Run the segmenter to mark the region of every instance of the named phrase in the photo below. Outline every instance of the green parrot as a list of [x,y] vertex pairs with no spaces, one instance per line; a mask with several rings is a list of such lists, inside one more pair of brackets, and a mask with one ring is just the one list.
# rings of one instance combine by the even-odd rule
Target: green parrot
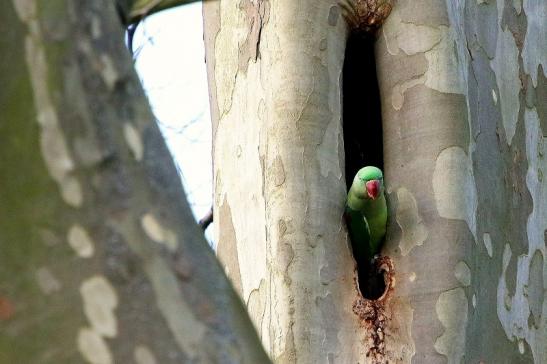
[[358,171],[355,177],[348,193],[345,209],[345,215],[354,255],[356,261],[366,264],[370,264],[379,251],[386,232],[387,214],[387,207],[384,192],[383,172],[378,168],[373,166],[366,166]]

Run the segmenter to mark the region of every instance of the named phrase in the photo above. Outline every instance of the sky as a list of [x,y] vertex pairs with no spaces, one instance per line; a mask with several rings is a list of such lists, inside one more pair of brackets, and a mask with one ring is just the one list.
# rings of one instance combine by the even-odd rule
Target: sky
[[[160,12],[148,17],[138,25],[133,42],[136,59],[135,66],[166,141],[177,165],[189,201],[196,219],[203,217],[211,207],[212,199],[211,123],[210,118],[203,37],[202,10],[201,2],[189,4]],[[210,242],[212,233],[210,227],[206,235]]]

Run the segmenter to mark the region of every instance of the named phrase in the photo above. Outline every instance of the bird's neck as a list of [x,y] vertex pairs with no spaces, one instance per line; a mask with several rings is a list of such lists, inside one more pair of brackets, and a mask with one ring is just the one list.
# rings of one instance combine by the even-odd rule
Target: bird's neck
[[352,210],[359,211],[363,209],[366,203],[365,199],[358,198],[355,193],[349,193],[348,195],[347,204]]
[[385,196],[382,192],[378,197],[379,198],[373,199],[375,200],[369,199],[365,200],[363,207],[369,213],[375,213],[381,211],[386,204],[385,200]]

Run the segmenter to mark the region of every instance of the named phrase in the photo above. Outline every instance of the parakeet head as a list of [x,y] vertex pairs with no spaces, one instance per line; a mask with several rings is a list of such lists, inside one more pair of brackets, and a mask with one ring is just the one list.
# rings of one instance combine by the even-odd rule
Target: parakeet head
[[358,171],[354,179],[353,184],[354,189],[358,198],[365,199],[370,199],[374,200],[383,194],[384,189],[383,176],[382,172],[379,168],[372,166],[366,166]]

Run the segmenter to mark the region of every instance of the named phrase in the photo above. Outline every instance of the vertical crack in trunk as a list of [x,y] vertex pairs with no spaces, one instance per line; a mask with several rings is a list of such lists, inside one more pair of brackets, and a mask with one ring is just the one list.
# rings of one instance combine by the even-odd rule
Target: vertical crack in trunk
[[[343,72],[343,124],[346,178],[347,190],[351,186],[353,179],[358,170],[365,166],[370,165],[383,169],[383,146],[381,112],[380,100],[374,55],[374,39],[370,36],[356,33],[350,35],[347,42]],[[358,286],[361,293],[367,299],[375,300],[382,296],[386,289],[384,274],[377,268],[377,264],[369,261],[366,257],[358,256],[358,252],[364,249],[353,249],[358,275]]]

